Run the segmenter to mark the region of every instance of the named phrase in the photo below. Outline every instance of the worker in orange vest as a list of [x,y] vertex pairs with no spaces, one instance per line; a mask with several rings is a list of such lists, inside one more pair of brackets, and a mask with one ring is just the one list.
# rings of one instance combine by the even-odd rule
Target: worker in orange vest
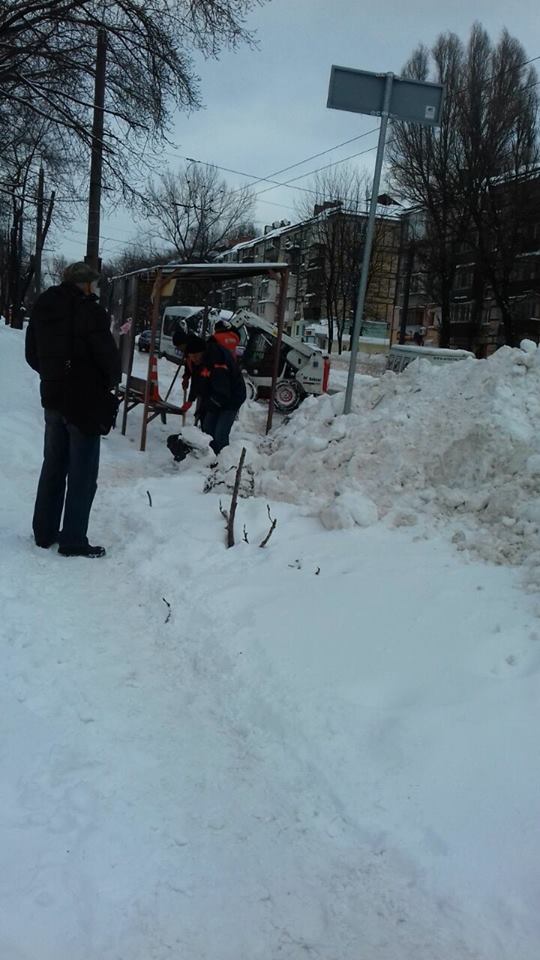
[[231,325],[228,321],[222,320],[218,320],[215,325],[212,337],[215,341],[228,350],[235,356],[240,342],[240,337],[237,331]]

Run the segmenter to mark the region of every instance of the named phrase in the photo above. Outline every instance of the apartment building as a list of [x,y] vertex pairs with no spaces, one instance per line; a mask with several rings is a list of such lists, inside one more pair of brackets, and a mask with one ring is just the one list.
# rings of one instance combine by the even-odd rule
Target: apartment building
[[[348,333],[354,315],[367,219],[367,215],[344,210],[339,202],[315,206],[313,217],[296,223],[279,221],[267,226],[261,236],[234,246],[219,257],[226,262],[288,262],[289,278],[286,302],[285,321],[287,331],[295,336],[304,337],[308,325],[326,320],[330,308],[340,320],[343,329]],[[395,308],[395,288],[398,264],[400,227],[398,218],[387,216],[377,217],[372,263],[366,308],[366,318],[390,324]],[[262,277],[240,284],[224,284],[220,291],[221,305],[225,308],[245,307],[271,321],[275,320],[279,287],[276,281]]]
[[[486,220],[491,216],[491,230],[486,229],[483,236],[472,225],[461,240],[448,246],[452,251],[452,280],[450,298],[449,346],[471,350],[479,356],[487,356],[508,340],[508,325],[512,327],[512,341],[516,342],[525,337],[540,342],[540,176],[526,180],[527,203],[520,197],[520,216],[508,217],[510,236],[505,235],[505,206],[515,204],[517,191],[523,189],[523,182],[516,179],[495,184],[488,201],[494,206],[486,215]],[[409,339],[417,329],[423,329],[427,340],[437,344],[441,325],[441,308],[432,295],[437,285],[429,274],[431,260],[425,226],[425,212],[420,208],[413,208],[402,215],[400,250],[393,338],[397,339],[402,325]],[[507,310],[506,328],[501,298]],[[498,285],[498,298],[493,285]]]

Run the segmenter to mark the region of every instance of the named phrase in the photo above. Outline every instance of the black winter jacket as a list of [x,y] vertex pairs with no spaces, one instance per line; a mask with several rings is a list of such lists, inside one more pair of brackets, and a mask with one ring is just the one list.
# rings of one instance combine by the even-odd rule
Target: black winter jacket
[[190,395],[189,400],[201,399],[201,414],[214,410],[238,410],[246,399],[246,390],[244,378],[241,369],[229,350],[223,347],[212,337],[207,342],[201,366],[193,369]]
[[42,404],[44,408],[60,411],[69,421],[88,434],[99,433],[100,415],[105,395],[119,382],[121,375],[120,355],[111,333],[108,315],[93,295],[88,296],[76,285],[63,283],[59,286],[50,288],[40,295],[33,309],[26,337],[26,359],[30,366],[40,374]]

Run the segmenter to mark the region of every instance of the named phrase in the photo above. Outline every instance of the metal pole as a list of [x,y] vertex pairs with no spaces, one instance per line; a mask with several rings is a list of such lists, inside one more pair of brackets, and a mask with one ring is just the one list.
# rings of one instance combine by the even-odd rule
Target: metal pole
[[100,267],[99,258],[100,216],[102,181],[104,116],[106,68],[107,34],[105,28],[99,28],[97,38],[95,77],[94,112],[93,118],[88,217],[87,247],[85,261],[96,270]]
[[358,298],[352,335],[350,363],[345,397],[344,414],[350,414],[358,348],[358,340],[363,319],[374,231],[376,212],[385,147],[394,73],[386,73],[386,81],[377,153],[369,212],[366,233]]

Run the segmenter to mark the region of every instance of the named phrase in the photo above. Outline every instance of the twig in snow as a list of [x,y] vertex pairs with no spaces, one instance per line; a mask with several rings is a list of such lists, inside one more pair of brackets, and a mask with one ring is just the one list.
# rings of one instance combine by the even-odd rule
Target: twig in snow
[[227,528],[227,548],[234,546],[234,522],[237,506],[241,476],[246,454],[246,448],[242,448],[240,459],[237,470],[231,503]]
[[317,577],[320,573],[321,568],[319,567],[318,566],[315,572],[315,574]]
[[227,526],[228,525],[229,519],[229,515],[228,511],[224,508],[220,498],[219,503],[219,509],[221,514],[224,518],[226,522]]
[[263,540],[259,545],[260,548],[264,548],[269,541],[277,525],[277,518],[272,518],[269,505],[267,505],[267,511],[270,522],[271,520],[271,525],[269,530],[266,536]]
[[243,541],[248,544],[249,544],[249,541],[247,531],[245,524],[244,523],[243,532]]
[[167,617],[166,618],[165,623],[166,625],[169,621],[171,617],[171,604],[163,597],[162,596],[162,600],[166,605],[168,609]]
[[153,506],[152,499],[150,492],[150,491],[146,490],[149,502],[149,506],[151,507]]

